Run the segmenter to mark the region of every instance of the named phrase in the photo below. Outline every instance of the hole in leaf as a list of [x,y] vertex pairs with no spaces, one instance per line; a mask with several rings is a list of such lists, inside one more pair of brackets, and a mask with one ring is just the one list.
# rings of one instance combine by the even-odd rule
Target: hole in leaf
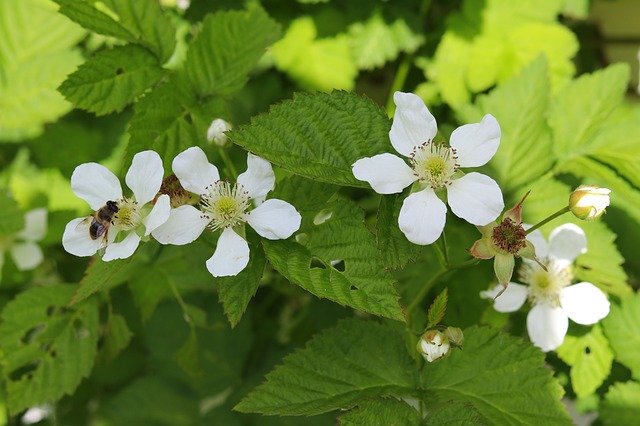
[[50,353],[51,358],[56,358],[57,356],[57,352],[56,350],[52,350]]
[[330,262],[333,267],[337,270],[343,272],[344,272],[345,268],[345,264],[344,260],[338,259],[340,260],[333,260]]
[[591,353],[590,347],[587,346],[586,348],[585,346],[584,353],[587,355]]
[[326,265],[322,262],[322,260],[316,257],[312,257],[312,258],[309,265],[310,269],[326,269]]
[[39,361],[36,361],[20,367],[9,374],[9,379],[12,381],[17,381],[21,380],[26,375],[29,379],[32,377],[32,373],[38,368]]
[[191,114],[185,114],[184,119],[187,124],[193,124],[193,119],[191,115]]
[[351,292],[352,291],[356,291],[359,290],[356,286],[352,284],[350,287]]
[[77,319],[75,319],[73,323],[73,326],[75,333],[76,338],[80,340],[90,336],[90,334],[89,330],[85,327],[84,326],[81,320]]
[[324,209],[317,213],[314,217],[313,222],[316,226],[321,224],[325,222],[331,218],[333,213],[333,211],[329,209]]
[[116,69],[116,75],[122,75],[124,73],[124,69],[120,67]]
[[56,307],[54,306],[48,306],[46,310],[46,315],[50,317],[54,315],[56,312]]
[[308,243],[309,239],[309,235],[306,233],[298,233],[300,234],[296,234],[295,238],[296,242],[297,242],[302,245],[306,245]]
[[30,329],[25,333],[21,339],[22,344],[29,344],[29,343],[34,341],[37,337],[37,336],[43,332],[45,328],[45,324],[40,324]]

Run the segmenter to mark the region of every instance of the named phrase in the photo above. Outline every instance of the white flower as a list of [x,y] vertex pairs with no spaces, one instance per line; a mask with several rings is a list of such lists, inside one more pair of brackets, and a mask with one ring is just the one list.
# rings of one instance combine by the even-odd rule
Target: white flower
[[357,179],[368,182],[378,194],[399,193],[417,180],[421,189],[411,194],[404,200],[399,216],[399,227],[410,242],[423,245],[430,244],[439,239],[445,224],[447,207],[435,193],[446,187],[448,202],[454,214],[477,226],[483,226],[495,220],[504,208],[502,193],[497,183],[486,175],[474,172],[465,175],[457,170],[461,167],[478,167],[487,163],[497,151],[500,141],[501,131],[498,123],[492,115],[485,115],[480,123],[463,125],[454,130],[451,136],[450,147],[433,142],[437,132],[436,121],[420,98],[412,93],[395,92],[394,97],[396,109],[389,137],[396,151],[409,159],[409,166],[401,157],[388,153],[362,158],[352,165],[353,174]]
[[226,146],[227,142],[227,135],[224,133],[232,128],[231,124],[220,118],[218,118],[213,120],[210,126],[207,131],[207,140],[214,143],[216,145],[222,147]]
[[36,243],[42,240],[46,234],[47,226],[47,210],[44,208],[39,208],[28,211],[25,215],[25,225],[24,229],[14,234],[5,236],[0,236],[0,272],[1,274],[5,256],[5,252],[9,252],[17,268],[22,271],[34,269],[41,263],[44,257],[41,249]]
[[[519,274],[520,278],[526,285],[511,282],[502,295],[495,299],[494,308],[500,312],[512,312],[518,310],[528,298],[533,305],[527,316],[527,328],[529,336],[534,345],[546,352],[555,349],[561,345],[567,332],[569,318],[578,324],[587,325],[594,324],[609,314],[610,304],[603,292],[591,283],[583,282],[571,285],[573,277],[572,264],[577,256],[586,252],[587,243],[585,234],[577,225],[565,224],[552,231],[548,243],[539,231],[532,232],[528,237],[535,247],[536,255],[546,267],[546,271],[533,261],[524,258]],[[483,298],[492,299],[504,288],[501,284],[491,290],[480,292]]]
[[93,210],[97,212],[105,207],[108,201],[114,203],[117,210],[106,224],[107,231],[93,239],[90,232],[94,217],[76,218],[68,223],[63,234],[63,245],[66,251],[77,256],[91,256],[101,249],[106,247],[102,260],[108,261],[130,257],[134,253],[142,239],[147,239],[151,232],[168,219],[170,211],[170,197],[162,194],[152,203],[161,186],[164,172],[160,156],[155,151],[145,151],[136,154],[126,175],[125,181],[134,194],[130,197],[124,197],[119,180],[111,171],[98,163],[87,163],[79,165],[74,171],[71,178],[71,187],[75,194],[87,202]]
[[570,210],[574,215],[580,219],[589,221],[598,218],[603,214],[610,203],[610,190],[606,188],[602,188],[594,186],[580,186],[571,193],[569,203]]
[[418,344],[418,350],[426,361],[432,362],[448,354],[450,350],[450,344],[446,336],[438,330],[429,330],[423,334]]
[[[301,216],[291,204],[278,199],[271,199],[261,202],[275,186],[275,176],[269,162],[250,153],[247,159],[247,170],[238,177],[236,184],[221,180],[217,167],[209,163],[205,153],[198,147],[192,147],[182,152],[173,160],[172,167],[182,186],[188,191],[200,196],[200,209],[189,205],[184,205],[171,210],[169,219],[152,233],[153,237],[163,244],[184,245],[196,240],[206,228],[222,231],[214,254],[206,263],[207,270],[215,277],[236,275],[245,268],[249,260],[249,247],[245,239],[235,231],[246,222],[262,237],[273,240],[288,238],[300,228]],[[252,209],[254,203],[258,206]]]

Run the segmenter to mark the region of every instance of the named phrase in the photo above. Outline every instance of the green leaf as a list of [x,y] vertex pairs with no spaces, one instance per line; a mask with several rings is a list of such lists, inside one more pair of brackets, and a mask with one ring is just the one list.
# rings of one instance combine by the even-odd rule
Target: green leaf
[[627,382],[625,383],[617,383],[611,387],[607,393],[601,406],[600,416],[604,424],[612,426],[631,425],[636,424],[640,415],[640,383],[636,382]]
[[640,379],[640,353],[637,349],[640,345],[640,294],[636,293],[633,297],[624,299],[620,305],[612,304],[610,313],[603,321],[604,331],[608,338],[615,355],[615,359],[626,366],[630,369],[635,379]]
[[387,23],[380,13],[374,13],[370,18],[363,22],[356,22],[348,28],[351,50],[356,64],[359,69],[371,70],[383,66],[386,62],[395,60],[401,52],[413,53],[424,41],[423,35],[413,32],[404,20],[398,18],[392,23]]
[[406,350],[403,338],[392,326],[359,319],[342,320],[335,326],[320,333],[307,343],[304,349],[300,349],[284,358],[283,364],[277,367],[266,376],[266,382],[256,388],[234,408],[239,411],[283,415],[312,415],[334,410],[350,408],[367,398],[402,393],[417,386],[417,371],[415,365]]
[[249,238],[250,256],[249,262],[245,268],[240,273],[235,276],[227,277],[221,277],[213,280],[217,286],[219,299],[223,306],[224,311],[232,327],[236,326],[242,317],[250,301],[256,293],[265,268],[266,261],[262,247],[257,238]]
[[[328,200],[335,189],[328,186],[299,178],[293,178],[278,187],[272,196],[293,203],[304,218],[295,242],[290,240],[274,241],[263,240],[263,246],[268,260],[274,268],[292,282],[319,297],[377,315],[404,321],[404,315],[400,306],[393,277],[385,271],[380,261],[374,239],[364,223],[363,211],[351,201],[344,199]],[[296,196],[305,192],[306,197]]]
[[314,94],[297,93],[292,100],[285,101],[272,107],[269,112],[253,118],[251,124],[243,126],[229,135],[233,142],[273,163],[305,177],[335,184],[362,187],[369,187],[366,183],[356,180],[351,171],[352,164],[359,159],[391,150],[388,136],[389,120],[380,108],[368,99],[351,93],[337,91],[329,94],[318,93]]
[[248,73],[253,69],[268,47],[280,37],[280,27],[277,22],[271,19],[262,8],[254,6],[245,11],[229,11],[216,13],[205,18],[201,29],[189,48],[183,68],[195,91],[201,95],[225,95],[238,90],[246,83]]
[[70,110],[72,106],[55,90],[65,78],[70,73],[83,61],[79,51],[73,48],[84,35],[84,30],[56,12],[49,2],[35,0],[1,1],[0,4],[0,110],[0,141],[16,141],[37,136],[42,133],[44,124],[56,120]]
[[164,74],[155,56],[145,49],[134,45],[127,45],[101,51],[78,68],[59,88],[60,92],[71,102],[78,107],[97,114],[101,115],[120,111],[148,88],[156,83]]
[[88,376],[94,364],[98,338],[98,310],[95,301],[89,301],[72,309],[67,308],[67,303],[75,290],[73,286],[65,285],[50,285],[43,287],[35,287],[21,293],[3,309],[0,327],[0,346],[3,350],[2,359],[4,378],[7,389],[9,411],[14,415],[31,406],[57,400],[66,394],[73,393],[83,378]]
[[438,362],[425,364],[422,376],[427,394],[436,400],[435,406],[446,401],[456,401],[467,404],[477,411],[483,421],[489,424],[511,425],[528,424],[571,424],[568,414],[560,401],[563,393],[562,387],[553,379],[552,372],[545,366],[543,353],[529,344],[519,339],[500,333],[494,329],[473,327],[464,331],[465,340],[464,349],[453,349],[448,357]]
[[427,314],[427,318],[428,322],[426,327],[429,328],[434,326],[438,324],[444,317],[446,311],[448,299],[448,291],[446,286],[443,291],[435,298],[428,310]]
[[404,402],[393,399],[372,399],[363,401],[355,408],[339,418],[341,426],[373,426],[418,425],[422,424],[422,416],[416,409]]
[[409,241],[399,228],[398,221],[399,212],[406,195],[406,191],[401,194],[388,195],[381,197],[376,226],[376,236],[378,248],[382,261],[385,267],[391,270],[396,270],[402,268],[411,262],[416,260],[423,250],[424,246],[414,244]]
[[[568,213],[542,227],[542,232],[547,236],[556,227],[566,223],[573,223],[584,230],[587,238],[587,252],[577,257],[574,272],[577,280],[589,281],[608,293],[623,297],[631,294],[631,290],[627,282],[628,278],[622,266],[624,259],[615,245],[616,235],[601,221],[583,221]],[[553,179],[543,178],[531,185],[531,192],[524,205],[523,212],[525,222],[533,224],[547,217],[550,213],[558,210],[566,205],[571,191],[569,187]],[[516,203],[521,194],[517,194],[512,201]]]
[[498,173],[494,176],[504,191],[509,192],[533,180],[548,171],[552,164],[552,145],[550,130],[545,120],[549,101],[549,86],[547,68],[547,63],[544,57],[540,57],[518,75],[499,86],[488,95],[479,97],[477,103],[479,110],[477,114],[465,117],[470,121],[479,121],[484,114],[493,114],[499,122],[502,132],[500,147],[490,163]]
[[568,335],[561,346],[556,351],[559,357],[565,362],[571,366],[570,374],[572,386],[576,394],[580,399],[593,394],[608,376],[611,370],[613,359],[613,355],[607,339],[604,335],[600,326],[595,325],[589,333],[578,337]]
[[549,113],[549,123],[554,133],[554,151],[560,157],[574,157],[580,155],[588,146],[598,129],[607,119],[615,108],[620,104],[627,89],[629,74],[629,67],[625,64],[615,64],[592,74],[584,75],[570,83],[561,90],[552,104]]
[[334,89],[353,90],[358,71],[351,54],[349,39],[346,35],[342,34],[332,37],[317,39],[317,30],[313,19],[308,16],[302,16],[293,20],[282,39],[272,46],[271,50],[276,68],[287,73],[303,88],[311,91],[316,90],[328,92]]
[[106,290],[124,282],[130,277],[135,265],[132,257],[125,259],[114,260],[109,262],[105,262],[98,258],[95,258],[87,269],[74,294],[69,303],[73,305],[83,301],[98,291]]
[[20,231],[24,228],[24,215],[20,210],[15,201],[4,190],[0,189],[0,236],[6,236],[14,234]]
[[163,425],[170,426],[193,425],[198,416],[198,408],[196,396],[170,382],[165,381],[158,377],[151,376],[140,378],[106,401],[97,413],[110,424],[119,425]]
[[425,419],[424,424],[428,426],[446,425],[450,424],[457,425],[483,425],[488,423],[483,422],[481,417],[477,410],[469,404],[456,401],[446,401],[448,402],[439,403],[430,411]]
[[175,29],[170,19],[165,15],[157,1],[153,0],[137,0],[133,3],[129,0],[53,0],[61,6],[59,12],[67,16],[84,27],[97,33],[118,38],[133,43],[138,44],[154,52],[162,63],[166,62],[171,56],[175,47]]
[[121,351],[127,347],[133,336],[133,334],[127,325],[127,323],[123,316],[116,314],[112,314],[105,328],[104,346],[102,354],[109,361],[113,360]]

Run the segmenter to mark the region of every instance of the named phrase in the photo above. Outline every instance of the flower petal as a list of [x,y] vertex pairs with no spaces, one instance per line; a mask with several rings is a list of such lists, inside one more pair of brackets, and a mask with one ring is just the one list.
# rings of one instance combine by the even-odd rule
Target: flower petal
[[555,228],[551,233],[549,239],[549,248],[550,256],[568,263],[573,263],[576,257],[587,251],[587,240],[584,231],[578,226],[574,224],[568,223]]
[[300,228],[301,220],[301,215],[290,203],[277,199],[269,199],[259,206],[247,214],[247,223],[261,236],[271,240],[284,239],[289,237]]
[[249,259],[249,247],[246,241],[230,228],[225,228],[222,233],[217,243],[216,249],[212,257],[206,261],[206,266],[209,271],[214,277],[229,276],[235,276],[247,266]]
[[531,310],[527,317],[527,328],[530,339],[535,346],[539,347],[542,351],[547,352],[555,349],[561,345],[568,330],[568,317],[561,307],[554,307],[544,304],[536,304]]
[[[535,249],[536,257],[540,259],[548,257],[549,251],[549,247],[547,241],[544,237],[540,230],[535,230],[526,236],[527,240],[532,243]],[[523,228],[526,230],[533,226],[528,224],[523,224]]]
[[267,161],[255,155],[248,153],[247,158],[247,170],[238,176],[237,181],[248,194],[251,199],[263,200],[267,193],[274,189],[275,185],[275,176],[271,164]]
[[501,130],[497,121],[492,115],[488,114],[483,117],[480,123],[468,124],[458,127],[452,132],[450,140],[450,146],[456,150],[457,158],[457,163],[462,167],[478,167],[487,163],[495,154],[500,144]]
[[368,182],[375,191],[380,194],[388,194],[399,193],[417,179],[412,169],[408,166],[404,160],[399,157],[389,153],[384,153],[371,157],[367,157],[357,160],[352,167],[352,171],[356,179]]
[[130,257],[134,253],[138,246],[140,242],[141,238],[134,232],[130,232],[121,242],[117,242],[111,243],[107,246],[104,254],[102,260],[106,262],[111,261],[117,259],[124,259]]
[[505,206],[500,188],[496,182],[491,178],[479,173],[473,172],[453,181],[447,188],[448,198],[448,202],[454,214],[474,225],[485,225],[495,220],[500,214]]
[[47,228],[47,217],[48,213],[46,208],[36,208],[25,213],[25,228],[17,234],[18,237],[26,241],[34,242],[42,240],[46,234]]
[[172,162],[172,170],[178,178],[183,188],[190,192],[197,194],[205,194],[207,186],[220,180],[219,172],[216,166],[210,164],[203,150],[198,147],[191,147],[177,155]]
[[164,223],[152,231],[152,235],[156,240],[162,244],[184,245],[195,241],[202,233],[211,220],[211,219],[196,208],[190,205],[184,205],[171,210],[168,218]]
[[120,183],[118,179],[112,172],[102,165],[95,163],[85,163],[76,167],[71,177],[71,188],[76,195],[87,202],[93,210],[97,210],[104,206],[108,200],[115,201],[122,198],[122,191]]
[[171,211],[170,202],[170,198],[167,194],[162,194],[156,201],[152,209],[147,216],[143,219],[143,223],[145,226],[145,236],[149,235],[152,231],[167,221],[169,217]]
[[75,218],[66,225],[62,240],[63,247],[67,252],[76,256],[92,256],[103,244],[103,238],[91,239],[89,232],[89,227],[91,223],[91,217],[86,218]]
[[32,242],[26,242],[24,243],[17,243],[11,246],[10,251],[17,268],[22,271],[34,269],[37,266],[43,261],[43,253],[40,247],[36,244]]
[[415,244],[426,245],[430,244],[437,240],[441,234],[445,224],[446,218],[446,206],[437,196],[431,188],[427,188],[419,192],[409,195],[404,201],[400,211],[398,221],[400,230],[404,233],[407,239]]
[[560,302],[562,307],[570,319],[579,324],[586,325],[594,324],[608,315],[610,308],[610,303],[607,299],[606,294],[592,284],[587,282],[581,282],[562,289],[560,296]]
[[[489,290],[480,292],[480,296],[484,299],[494,299],[493,305],[496,311],[505,313],[516,311],[521,308],[527,299],[528,291],[528,286],[523,285],[512,282],[510,282],[505,290],[502,285],[498,285]],[[501,291],[502,294],[496,298],[496,297]]]
[[131,165],[126,175],[125,180],[126,184],[133,192],[136,200],[140,205],[144,205],[154,199],[160,189],[163,180],[164,170],[161,158],[155,151],[147,150],[134,155]]
[[411,93],[404,93],[398,91],[394,93],[394,102],[396,106],[393,121],[389,135],[391,143],[397,152],[405,156],[409,156],[415,147],[433,139],[437,132],[437,126],[435,118],[429,111],[420,97]]

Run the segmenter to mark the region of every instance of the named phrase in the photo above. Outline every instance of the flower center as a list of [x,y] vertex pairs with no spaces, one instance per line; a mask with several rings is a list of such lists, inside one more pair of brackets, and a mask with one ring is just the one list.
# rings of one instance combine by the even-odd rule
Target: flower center
[[436,144],[432,141],[428,141],[414,148],[409,158],[415,173],[419,180],[434,189],[436,189],[451,183],[451,178],[459,166],[456,162],[457,158],[455,149],[449,147],[442,144]]
[[113,218],[113,225],[118,228],[124,231],[132,230],[138,227],[142,221],[142,217],[138,203],[130,198],[123,198],[117,202],[118,211]]
[[201,196],[201,204],[202,208],[212,219],[210,226],[214,230],[222,228],[233,227],[245,222],[245,212],[249,206],[249,197],[247,192],[243,189],[241,185],[233,185],[225,181],[219,181],[207,187],[208,193]]
[[527,261],[523,263],[519,271],[519,276],[522,281],[530,286],[529,291],[529,297],[532,303],[543,303],[555,307],[560,306],[560,291],[571,283],[573,276],[571,265],[564,262],[559,262],[553,259],[543,259],[542,261],[548,270],[546,271],[535,262]]
[[509,218],[505,218],[500,224],[493,228],[492,236],[491,239],[494,245],[500,250],[505,253],[515,255],[526,246],[526,232],[521,224],[517,223]]

